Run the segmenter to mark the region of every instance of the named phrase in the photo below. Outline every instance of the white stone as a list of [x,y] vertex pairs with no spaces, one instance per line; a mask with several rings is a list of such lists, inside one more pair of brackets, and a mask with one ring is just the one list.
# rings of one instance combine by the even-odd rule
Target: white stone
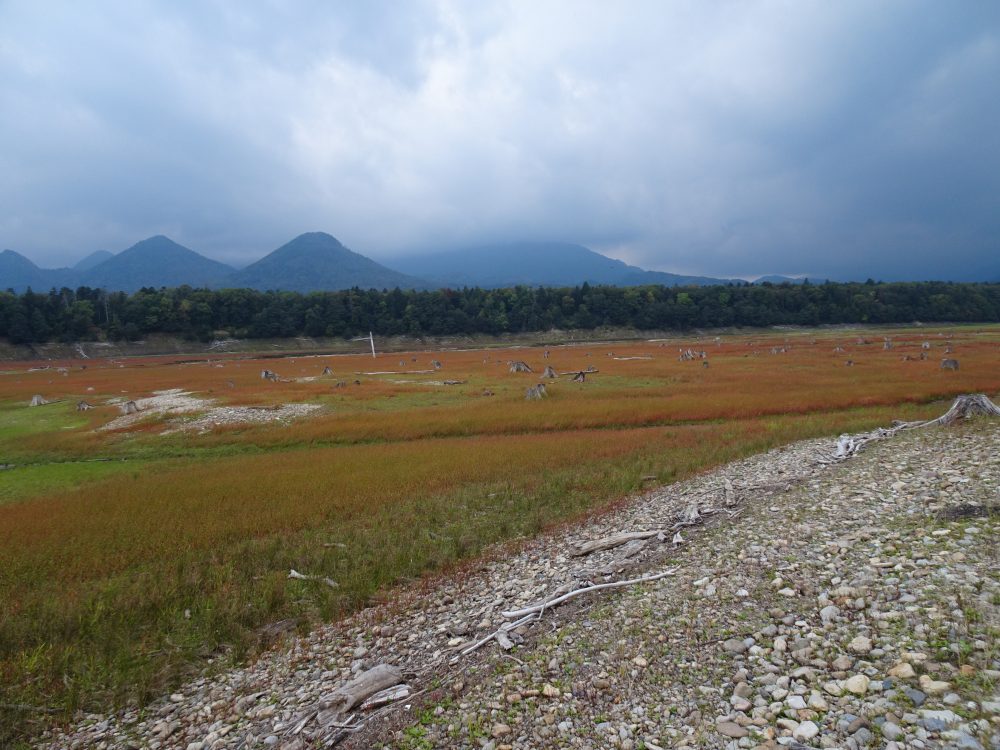
[[866,654],[870,652],[872,648],[872,643],[869,638],[858,634],[848,645],[848,650],[858,654]]
[[851,693],[858,695],[865,695],[868,691],[870,681],[867,676],[858,674],[848,678],[844,683],[844,688]]
[[806,707],[806,702],[801,695],[792,695],[787,698],[785,702],[790,708],[798,710],[805,709]]
[[805,742],[815,737],[819,732],[819,727],[812,721],[805,721],[801,723],[793,730],[792,735],[795,740],[801,742]]

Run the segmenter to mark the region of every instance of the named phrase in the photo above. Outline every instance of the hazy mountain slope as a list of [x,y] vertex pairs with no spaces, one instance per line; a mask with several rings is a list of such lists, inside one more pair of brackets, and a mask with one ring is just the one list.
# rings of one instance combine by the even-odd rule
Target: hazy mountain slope
[[584,283],[629,286],[652,284],[675,285],[703,285],[727,283],[725,279],[681,275],[645,270],[602,255],[582,246],[573,244],[524,242],[504,245],[495,245],[441,253],[395,258],[392,264],[397,269],[451,286],[505,287],[519,284],[533,286],[571,286]]
[[205,257],[159,234],[142,241],[86,271],[80,275],[80,284],[112,290],[133,291],[145,286],[154,287],[188,285],[197,287],[208,286],[217,286],[234,271],[231,267]]
[[810,284],[821,284],[826,282],[826,279],[815,278],[811,277],[790,277],[782,275],[767,275],[756,278],[753,283],[758,284],[766,283],[779,284],[786,283],[795,285],[804,283],[807,279]]
[[332,236],[322,232],[312,232],[301,235],[225,280],[224,286],[260,289],[277,289],[303,292],[346,289],[357,287],[365,289],[402,288],[427,288],[431,285],[421,279],[397,272],[348,249]]
[[27,258],[19,253],[11,250],[5,250],[0,253],[0,290],[13,289],[17,292],[22,292],[30,287],[34,291],[48,291],[51,287],[73,286],[73,275],[66,269],[44,269],[40,268]]
[[114,257],[114,254],[106,250],[98,250],[88,255],[72,266],[72,270],[79,272],[83,272],[89,270],[106,261]]

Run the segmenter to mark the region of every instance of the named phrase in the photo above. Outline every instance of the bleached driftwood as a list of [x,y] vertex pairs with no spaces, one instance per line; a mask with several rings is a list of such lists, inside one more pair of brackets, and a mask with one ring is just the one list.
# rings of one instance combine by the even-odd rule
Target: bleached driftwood
[[634,532],[624,532],[600,539],[592,541],[582,544],[569,554],[572,556],[584,556],[596,552],[614,548],[635,540],[645,540],[661,534],[666,534],[665,530],[659,529],[654,530]]
[[30,407],[45,405],[51,403],[41,395],[37,394],[32,397],[32,398],[29,404]]
[[898,422],[889,428],[879,428],[867,433],[840,436],[833,455],[820,458],[819,463],[839,463],[857,454],[869,443],[892,437],[904,430],[950,425],[960,420],[974,416],[1000,416],[1000,409],[984,394],[966,394],[956,398],[951,407],[946,413],[935,419],[924,421]]
[[460,653],[463,657],[477,650],[491,641],[496,640],[504,650],[509,650],[513,645],[508,636],[507,633],[537,618],[537,614],[533,613],[525,616],[513,622],[508,622],[501,625],[498,629],[463,649]]
[[[358,675],[359,676],[345,684],[323,699],[319,705],[321,716],[326,712],[333,712],[338,716],[346,713],[372,696],[402,683],[403,679],[402,671],[396,666],[385,664],[380,664]],[[327,714],[328,721],[319,720],[322,725],[327,726],[335,719],[333,715]]]
[[406,698],[410,696],[412,691],[408,685],[404,684],[400,684],[380,691],[370,696],[361,703],[360,710],[365,711],[371,710]]
[[939,425],[949,425],[959,420],[975,416],[1000,416],[1000,408],[996,405],[984,394],[967,394],[957,398],[948,412],[937,418],[914,426],[923,427]]
[[731,481],[728,477],[723,477],[725,504],[730,507],[736,503],[736,495],[734,487]]
[[625,544],[619,552],[618,561],[623,561],[636,555],[644,549],[649,542],[649,538],[645,539],[635,539]]
[[339,584],[330,578],[316,575],[309,575],[303,574],[293,569],[291,569],[288,576],[289,579],[308,581],[315,580],[320,581],[332,588],[336,588]]
[[506,619],[511,620],[539,614],[550,608],[583,594],[611,588],[617,588],[654,581],[675,574],[677,570],[672,568],[654,575],[626,580],[593,585],[573,590],[567,593],[525,608],[503,612],[502,616]]
[[699,522],[701,515],[699,508],[699,502],[696,500],[690,502],[680,517],[680,523],[687,525],[693,525]]

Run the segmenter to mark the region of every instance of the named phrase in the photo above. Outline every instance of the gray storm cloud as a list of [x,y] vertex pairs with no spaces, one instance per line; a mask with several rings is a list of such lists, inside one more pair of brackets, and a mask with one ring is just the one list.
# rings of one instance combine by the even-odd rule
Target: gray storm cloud
[[46,265],[66,264],[95,249],[119,249],[159,232],[223,261],[247,263],[302,231],[327,230],[354,249],[382,260],[410,251],[527,239],[578,242],[648,268],[725,276],[797,272],[834,278],[1000,278],[1000,5],[989,3],[883,2],[589,2],[237,3],[39,3],[10,0],[0,5],[0,242]]

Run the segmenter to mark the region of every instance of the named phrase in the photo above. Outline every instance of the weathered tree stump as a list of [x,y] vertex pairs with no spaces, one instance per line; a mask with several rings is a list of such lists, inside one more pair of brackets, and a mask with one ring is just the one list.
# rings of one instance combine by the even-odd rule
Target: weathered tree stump
[[843,461],[857,454],[869,443],[891,437],[904,430],[937,426],[948,426],[960,420],[975,416],[1000,416],[1000,409],[984,394],[966,394],[956,398],[951,408],[944,414],[934,420],[908,422],[896,421],[891,428],[878,428],[870,432],[856,435],[842,435],[839,439],[831,461],[823,460],[824,463]]
[[917,425],[921,427],[936,425],[947,425],[952,424],[960,420],[976,416],[1000,416],[1000,409],[984,394],[967,394],[957,398],[951,408],[943,415],[934,420]]
[[544,383],[540,383],[535,386],[530,387],[526,390],[526,394],[525,396],[526,400],[539,400],[547,396],[547,391]]

